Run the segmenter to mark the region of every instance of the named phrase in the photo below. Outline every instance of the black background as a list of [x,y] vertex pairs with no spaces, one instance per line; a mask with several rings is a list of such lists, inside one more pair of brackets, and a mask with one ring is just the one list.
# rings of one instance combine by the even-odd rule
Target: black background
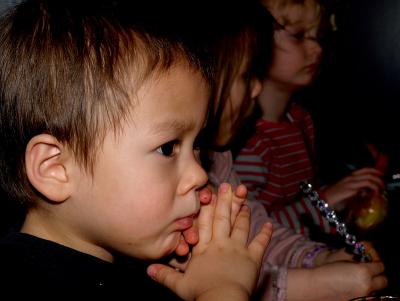
[[[312,87],[302,92],[303,103],[311,112],[316,125],[318,159],[322,178],[326,181],[334,181],[348,172],[345,164],[352,164],[359,167],[372,164],[369,154],[364,147],[365,143],[374,143],[381,150],[389,154],[390,160],[389,172],[400,171],[400,134],[400,64],[400,0],[340,0],[328,2],[329,9],[335,13],[337,30],[331,34],[326,48],[321,74]],[[399,253],[394,246],[400,229],[400,193],[395,191],[390,193],[389,203],[390,207],[389,216],[385,223],[369,234],[369,238],[375,242],[377,248],[385,262],[389,283],[388,293],[400,293]],[[1,204],[0,209],[0,235],[15,221],[13,215],[18,215],[19,211],[6,202],[0,191]],[[11,1],[0,0],[1,10],[5,4],[10,5]]]
[[[327,182],[335,181],[350,171],[345,165],[349,164],[359,167],[373,164],[372,158],[365,147],[365,143],[373,143],[390,157],[386,179],[390,181],[390,175],[400,171],[400,8],[400,0],[345,0],[332,3],[330,9],[335,13],[337,29],[329,36],[320,75],[312,87],[301,93],[300,98],[312,114],[315,124],[317,137],[316,137],[319,165],[322,179]],[[389,278],[389,287],[384,291],[389,294],[400,294],[400,252],[394,246],[397,242],[400,225],[400,191],[390,191],[389,196],[389,215],[385,222],[374,230],[366,234],[365,238],[372,240],[385,263],[386,271]]]

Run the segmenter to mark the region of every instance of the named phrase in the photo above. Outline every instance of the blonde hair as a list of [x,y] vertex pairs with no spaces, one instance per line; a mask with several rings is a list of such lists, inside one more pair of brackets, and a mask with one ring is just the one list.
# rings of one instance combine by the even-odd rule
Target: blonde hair
[[324,12],[323,7],[318,0],[261,0],[261,2],[270,12],[277,21],[283,26],[289,25],[293,25],[305,23],[318,24],[320,23]]

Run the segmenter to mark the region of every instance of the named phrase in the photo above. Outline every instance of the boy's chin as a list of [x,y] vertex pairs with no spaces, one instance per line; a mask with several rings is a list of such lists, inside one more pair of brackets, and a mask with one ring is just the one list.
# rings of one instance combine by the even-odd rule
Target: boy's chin
[[170,237],[162,243],[160,245],[156,246],[153,247],[153,250],[149,251],[149,255],[152,257],[149,259],[155,260],[167,257],[174,256],[175,256],[175,251],[179,245],[181,233],[177,233],[175,236],[175,234],[171,237]]
[[161,241],[157,241],[149,245],[143,246],[142,247],[139,253],[129,255],[142,260],[157,261],[163,258],[174,256],[176,256],[175,253],[180,241],[181,232],[171,235],[167,238]]

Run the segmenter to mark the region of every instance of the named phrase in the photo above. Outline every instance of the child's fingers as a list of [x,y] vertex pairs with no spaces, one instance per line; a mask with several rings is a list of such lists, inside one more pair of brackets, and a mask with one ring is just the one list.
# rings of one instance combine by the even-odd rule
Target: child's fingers
[[261,230],[254,238],[250,243],[248,247],[249,250],[253,259],[258,263],[260,263],[264,254],[265,250],[269,243],[272,235],[272,225],[271,223],[268,223],[264,224]]
[[167,287],[173,291],[173,292],[177,293],[178,285],[179,281],[183,278],[183,274],[175,270],[175,269],[162,264],[151,264],[147,269],[147,273],[152,279],[161,284]]
[[168,263],[169,266],[173,268],[177,269],[181,271],[185,271],[191,258],[192,253],[188,253],[185,257],[181,257],[177,258],[177,257],[171,259]]
[[371,243],[367,241],[363,241],[361,242],[365,247],[366,248],[365,252],[369,254],[371,257],[373,261],[379,261],[381,260],[379,255],[378,253]]
[[370,262],[366,263],[362,263],[368,270],[371,276],[375,276],[379,275],[383,273],[385,268],[383,263],[381,262]]
[[383,275],[380,275],[373,277],[371,285],[372,291],[378,291],[384,289],[388,286],[388,280],[386,276],[382,274]]
[[210,203],[201,207],[197,223],[198,224],[199,238],[199,244],[206,244],[212,239],[213,231],[213,222],[216,204],[216,196],[217,195],[213,194],[212,199]]
[[235,222],[237,216],[240,210],[246,199],[247,195],[247,188],[243,185],[239,185],[235,190],[232,203],[231,214],[231,226],[233,226]]
[[198,218],[194,218],[192,227],[184,231],[183,230],[183,235],[184,239],[187,244],[194,245],[198,242],[199,238],[197,219]]
[[249,233],[250,221],[250,210],[248,206],[247,205],[243,205],[237,217],[234,225],[232,230],[231,237],[235,241],[243,243],[245,245],[247,242]]
[[362,167],[364,168],[357,169],[352,172],[353,175],[362,175],[369,174],[377,176],[383,176],[383,173],[379,170],[373,167]]
[[232,199],[233,193],[230,184],[226,183],[222,183],[219,188],[218,193],[218,197],[215,211],[214,215],[213,232],[213,237],[218,238],[223,238],[229,236],[231,229],[231,222],[230,224],[231,216]]
[[378,291],[383,289],[387,287],[388,283],[388,281],[387,276],[383,273],[384,267],[383,268],[383,263],[373,262],[372,263],[368,263],[368,264],[375,265],[380,265],[378,266],[371,266],[369,267],[373,274],[371,282],[371,291]]
[[199,199],[201,203],[201,204],[206,205],[204,204],[209,204],[212,198],[212,190],[208,187],[204,187],[198,192],[199,194]]
[[237,186],[235,192],[235,196],[242,199],[246,199],[247,195],[247,189],[245,185],[241,184]]
[[189,252],[189,247],[188,243],[185,239],[183,235],[182,235],[180,239],[179,243],[175,250],[175,253],[179,256],[184,256],[188,254]]
[[364,177],[363,178],[359,177],[358,178],[354,178],[350,183],[349,181],[348,187],[354,191],[357,191],[361,189],[365,189],[367,188],[375,192],[375,193],[379,193],[384,186],[384,182],[380,180],[376,180],[372,178]]

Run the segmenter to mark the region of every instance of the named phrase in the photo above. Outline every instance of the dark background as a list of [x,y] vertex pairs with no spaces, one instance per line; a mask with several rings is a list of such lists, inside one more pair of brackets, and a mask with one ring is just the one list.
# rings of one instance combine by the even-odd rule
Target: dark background
[[[313,86],[300,94],[303,103],[312,114],[315,123],[317,148],[321,179],[328,182],[337,180],[349,172],[347,163],[358,167],[373,165],[372,158],[365,147],[365,143],[373,143],[382,151],[389,155],[389,165],[385,179],[390,183],[392,174],[400,172],[400,4],[399,0],[346,0],[330,2],[329,8],[335,15],[337,30],[330,34],[326,44],[325,53],[320,75]],[[374,242],[377,250],[384,261],[390,285],[383,293],[400,295],[400,252],[394,247],[400,228],[400,188],[395,188],[388,191],[389,211],[386,221],[375,229],[362,236]]]
[[[336,180],[348,172],[346,163],[359,167],[372,164],[372,160],[365,148],[365,143],[374,143],[380,150],[389,154],[390,158],[388,175],[400,170],[400,117],[400,0],[327,0],[328,9],[335,14],[337,30],[331,33],[327,42],[321,73],[315,84],[300,95],[304,105],[308,108],[312,115],[316,126],[318,158],[322,179],[328,182]],[[400,255],[393,243],[397,238],[400,227],[400,192],[393,189],[389,194],[389,214],[387,220],[379,227],[366,235],[374,242],[384,261],[389,279],[389,288],[384,292],[400,294]],[[11,226],[15,224],[15,216],[19,214],[19,209],[7,202],[0,190],[0,235]],[[0,0],[0,15],[7,8],[19,0]]]
[[329,179],[345,172],[343,165],[347,163],[358,165],[369,164],[369,156],[362,144],[373,143],[381,150],[389,154],[391,158],[391,168],[396,169],[399,164],[400,138],[398,134],[400,125],[400,0],[343,0],[332,2],[331,10],[335,13],[337,30],[331,34],[327,44],[324,59],[320,76],[312,87],[306,92],[305,103],[313,115],[317,131],[317,144],[319,153],[320,165],[325,175]]

